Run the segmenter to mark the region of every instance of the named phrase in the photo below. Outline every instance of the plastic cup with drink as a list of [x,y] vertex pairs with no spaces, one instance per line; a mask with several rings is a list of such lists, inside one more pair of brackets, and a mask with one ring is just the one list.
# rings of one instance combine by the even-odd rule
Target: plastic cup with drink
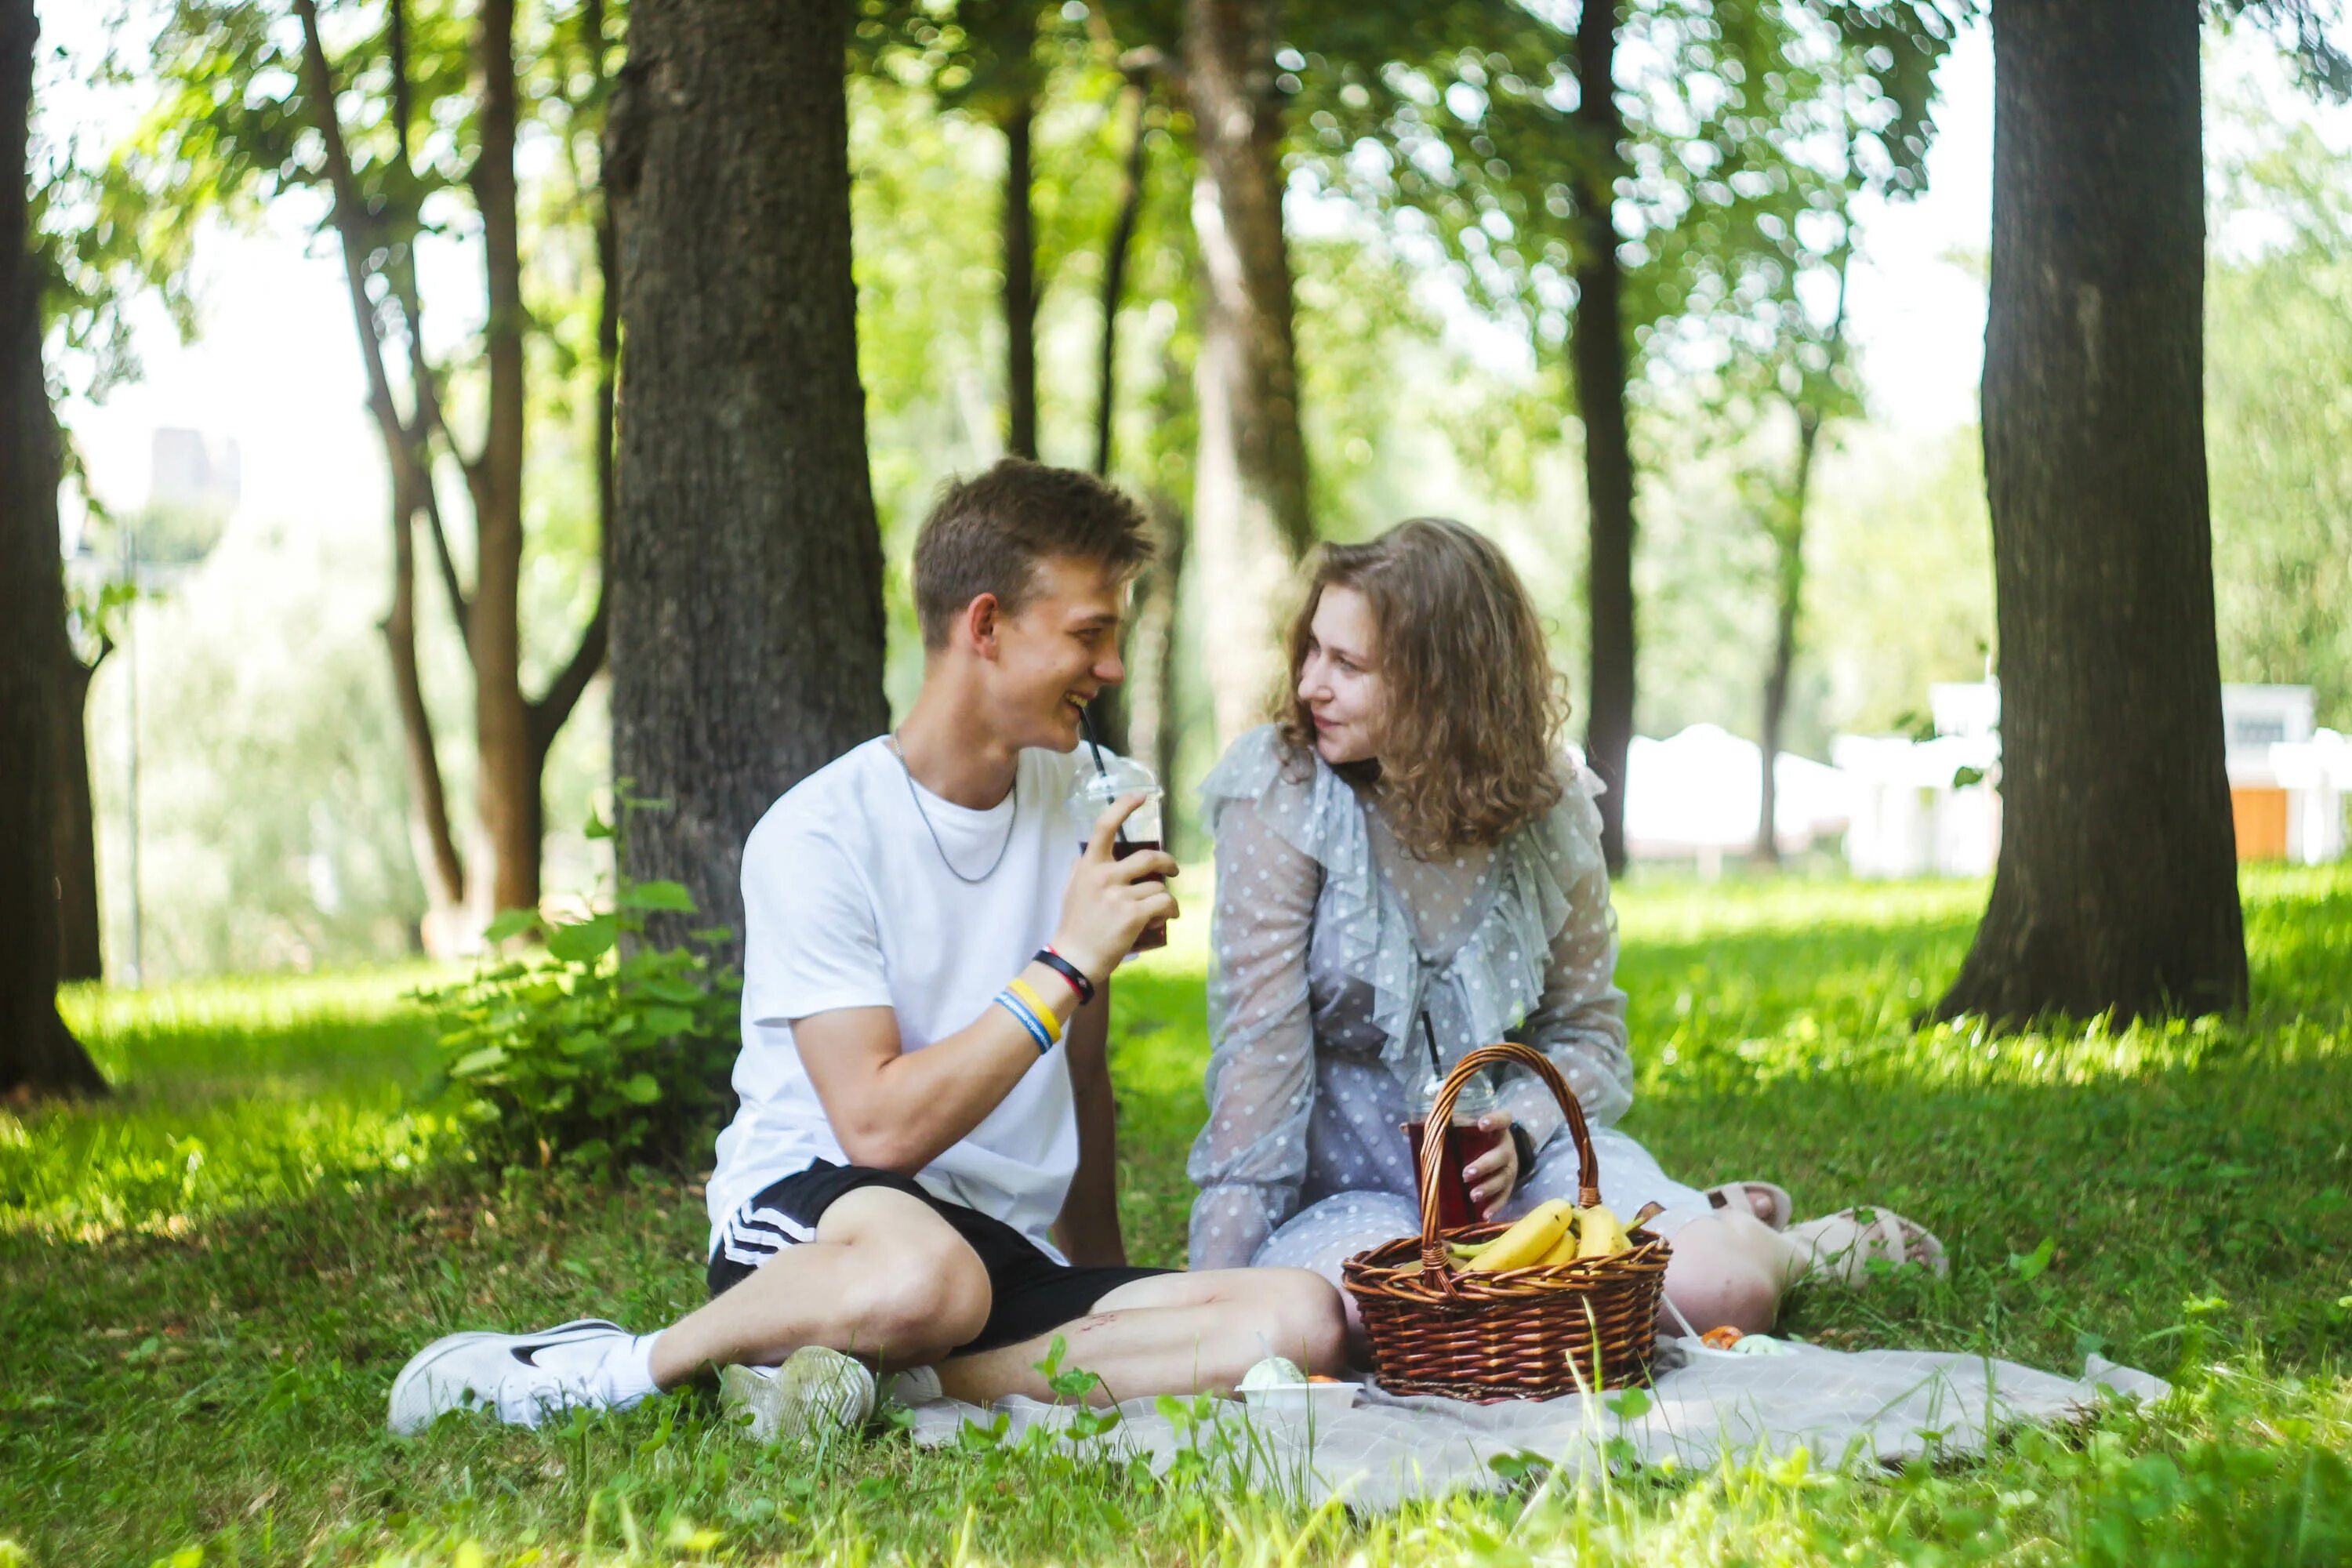
[[[1066,804],[1071,816],[1078,827],[1081,847],[1089,842],[1103,815],[1119,801],[1139,794],[1147,797],[1122,823],[1113,847],[1115,858],[1143,851],[1160,851],[1164,844],[1162,808],[1164,792],[1150,767],[1130,758],[1098,752],[1073,789]],[[1129,956],[1163,947],[1167,941],[1166,921],[1155,921],[1142,931]]]

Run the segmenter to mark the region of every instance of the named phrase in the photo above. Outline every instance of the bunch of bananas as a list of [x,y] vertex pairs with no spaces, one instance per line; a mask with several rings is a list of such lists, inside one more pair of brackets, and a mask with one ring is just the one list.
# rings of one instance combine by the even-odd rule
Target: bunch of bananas
[[1619,1217],[1603,1204],[1580,1209],[1563,1199],[1543,1203],[1495,1238],[1480,1244],[1449,1243],[1449,1251],[1455,1265],[1468,1272],[1493,1272],[1533,1267],[1555,1267],[1584,1259],[1607,1258],[1631,1249],[1633,1245]]

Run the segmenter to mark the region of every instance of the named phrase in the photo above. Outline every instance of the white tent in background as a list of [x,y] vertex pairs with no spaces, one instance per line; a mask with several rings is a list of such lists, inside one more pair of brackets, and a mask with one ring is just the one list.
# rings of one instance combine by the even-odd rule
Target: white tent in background
[[[1663,741],[1635,736],[1629,749],[1625,828],[1629,856],[1646,859],[1693,858],[1706,876],[1718,872],[1725,855],[1745,855],[1755,844],[1760,807],[1760,747],[1712,724],[1701,723]],[[1795,854],[1845,831],[1851,814],[1848,783],[1835,768],[1783,752],[1775,760],[1775,835],[1783,854]]]

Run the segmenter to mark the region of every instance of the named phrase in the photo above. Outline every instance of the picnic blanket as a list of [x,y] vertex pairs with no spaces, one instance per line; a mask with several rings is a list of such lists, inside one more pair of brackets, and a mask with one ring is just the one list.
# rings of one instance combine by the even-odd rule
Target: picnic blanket
[[1080,1439],[1066,1435],[1076,1408],[1012,1397],[989,1410],[942,1399],[912,1411],[914,1440],[927,1447],[955,1443],[969,1423],[996,1429],[1009,1441],[1041,1428],[1079,1450],[1122,1461],[1139,1453],[1160,1473],[1190,1448],[1248,1484],[1318,1504],[1335,1496],[1350,1506],[1378,1510],[1459,1489],[1504,1488],[1534,1458],[1568,1468],[1612,1458],[1708,1468],[1724,1456],[1775,1458],[1803,1448],[1816,1463],[1853,1468],[1975,1455],[2007,1425],[2074,1419],[2106,1397],[2160,1399],[2169,1389],[2159,1378],[2092,1356],[2076,1380],[1986,1356],[1894,1350],[1843,1352],[1795,1343],[1787,1356],[1737,1355],[1701,1350],[1694,1340],[1663,1339],[1654,1384],[1644,1391],[1480,1405],[1433,1396],[1393,1396],[1367,1383],[1362,1402],[1346,1413],[1320,1417],[1249,1410],[1235,1401],[1126,1401],[1109,1431]]

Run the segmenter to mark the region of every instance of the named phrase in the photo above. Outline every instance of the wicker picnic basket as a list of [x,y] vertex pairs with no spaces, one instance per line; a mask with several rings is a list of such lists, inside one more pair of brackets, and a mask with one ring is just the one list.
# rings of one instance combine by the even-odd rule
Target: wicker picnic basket
[[1444,1136],[1457,1095],[1472,1075],[1495,1063],[1515,1063],[1534,1070],[1563,1108],[1579,1154],[1579,1206],[1598,1204],[1598,1160],[1581,1107],[1549,1060],[1528,1047],[1506,1041],[1472,1051],[1449,1074],[1427,1119],[1421,1161],[1421,1236],[1399,1238],[1346,1260],[1342,1273],[1372,1349],[1376,1381],[1388,1392],[1440,1394],[1484,1403],[1507,1398],[1545,1399],[1584,1390],[1647,1383],[1670,1247],[1641,1225],[1657,1210],[1647,1206],[1628,1227],[1633,1247],[1613,1257],[1488,1273],[1457,1271],[1446,1243],[1485,1241],[1509,1227],[1494,1222],[1440,1232],[1438,1186]]

